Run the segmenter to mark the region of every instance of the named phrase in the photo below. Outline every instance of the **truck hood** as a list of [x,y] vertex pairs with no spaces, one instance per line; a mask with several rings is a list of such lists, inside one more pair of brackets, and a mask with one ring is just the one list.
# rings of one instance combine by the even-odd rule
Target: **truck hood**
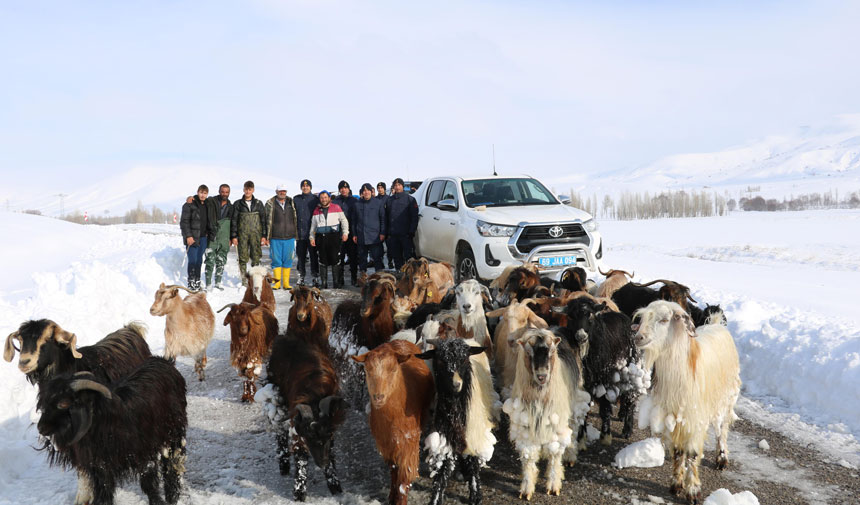
[[593,217],[585,211],[569,206],[558,204],[556,205],[548,205],[497,207],[489,207],[484,211],[478,211],[474,209],[467,210],[467,216],[493,224],[510,225],[516,225],[521,222],[541,223],[546,222],[569,222],[577,219],[584,222]]

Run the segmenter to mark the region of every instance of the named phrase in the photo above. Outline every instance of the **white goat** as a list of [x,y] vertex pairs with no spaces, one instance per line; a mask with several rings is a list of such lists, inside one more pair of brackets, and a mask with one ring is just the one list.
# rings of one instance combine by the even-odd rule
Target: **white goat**
[[459,318],[457,332],[461,338],[473,338],[480,346],[487,347],[486,353],[491,359],[494,354],[493,346],[487,326],[483,303],[485,295],[489,300],[490,294],[489,289],[472,278],[459,284],[455,289],[457,308],[459,312]]
[[640,322],[635,326],[637,346],[644,350],[644,360],[647,367],[653,366],[656,379],[651,392],[640,404],[639,425],[643,428],[649,425],[654,433],[661,433],[672,454],[673,462],[672,493],[685,495],[690,502],[701,501],[701,485],[698,470],[709,425],[713,424],[717,435],[717,469],[724,469],[728,463],[727,435],[731,424],[735,418],[734,408],[741,386],[738,354],[731,334],[723,325],[707,325],[696,328],[687,312],[677,303],[659,300],[634,313]]
[[509,436],[518,452],[522,465],[522,480],[520,488],[520,498],[530,500],[534,492],[538,473],[537,464],[541,457],[549,457],[546,470],[547,494],[559,495],[563,478],[562,459],[575,464],[578,448],[572,441],[572,435],[583,422],[589,408],[590,396],[582,390],[581,362],[576,354],[567,343],[547,329],[529,328],[517,342],[522,348],[517,354],[516,374],[510,398],[505,402],[503,409],[510,419]]
[[[151,316],[166,316],[165,329],[165,345],[164,358],[170,359],[180,356],[192,356],[195,360],[195,370],[200,381],[205,379],[204,371],[207,361],[206,350],[211,339],[214,334],[215,317],[210,305],[207,301],[205,292],[192,292],[181,286],[173,285],[167,286],[162,282],[156,293],[154,302],[150,309]],[[187,290],[190,294],[183,299],[178,294],[179,289]]]

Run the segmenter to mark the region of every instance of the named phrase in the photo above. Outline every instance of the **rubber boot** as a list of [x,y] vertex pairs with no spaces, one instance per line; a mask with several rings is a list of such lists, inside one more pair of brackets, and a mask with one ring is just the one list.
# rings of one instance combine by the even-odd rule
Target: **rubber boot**
[[322,265],[321,263],[320,268],[320,287],[323,289],[328,289],[328,283],[329,269],[327,265]]
[[282,274],[282,286],[284,290],[291,290],[292,288],[289,283],[289,279],[291,270],[291,268],[281,268]]
[[282,267],[278,267],[273,269],[274,277],[275,281],[272,286],[272,289],[275,290],[280,289],[281,285],[282,273]]

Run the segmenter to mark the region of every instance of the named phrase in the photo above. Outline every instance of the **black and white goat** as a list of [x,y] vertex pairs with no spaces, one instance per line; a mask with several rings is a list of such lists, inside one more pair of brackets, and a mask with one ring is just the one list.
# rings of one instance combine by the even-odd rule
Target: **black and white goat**
[[480,469],[491,459],[496,440],[491,431],[494,427],[492,409],[495,400],[490,381],[490,391],[485,391],[486,383],[477,376],[482,373],[489,375],[488,363],[482,365],[473,361],[470,357],[483,353],[486,348],[469,345],[469,341],[454,337],[445,339],[432,339],[427,342],[435,347],[416,356],[422,359],[432,360],[436,389],[436,406],[430,434],[425,438],[425,448],[433,482],[430,505],[444,504],[444,494],[448,480],[459,462],[469,487],[469,505],[479,505],[482,500],[480,481]]
[[[577,345],[581,343],[584,387],[598,403],[601,421],[601,444],[610,445],[612,440],[610,419],[613,405],[620,400],[620,415],[624,422],[622,437],[628,438],[632,435],[636,403],[640,395],[644,393],[650,385],[650,374],[645,371],[640,362],[640,354],[635,344],[631,320],[622,313],[602,310],[606,307],[584,296],[570,301],[564,309],[567,316],[567,326],[560,330],[571,345]],[[585,425],[580,428],[578,440],[580,449],[585,445]]]
[[[150,357],[128,376],[112,384],[106,384],[89,372],[60,375],[41,384],[37,404],[41,414],[37,430],[44,437],[50,463],[75,468],[88,482],[92,492],[91,505],[112,505],[116,486],[138,475],[141,488],[148,497],[150,505],[177,502],[181,491],[181,477],[185,470],[186,396],[186,385],[182,376],[171,363],[159,357]],[[164,499],[159,488],[159,472],[163,481]]]

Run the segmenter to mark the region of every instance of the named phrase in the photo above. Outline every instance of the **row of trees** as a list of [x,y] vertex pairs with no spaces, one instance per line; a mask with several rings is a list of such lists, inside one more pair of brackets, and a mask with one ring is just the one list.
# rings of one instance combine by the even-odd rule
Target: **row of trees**
[[722,216],[731,211],[739,210],[748,211],[780,211],[845,208],[860,208],[860,191],[849,192],[840,199],[838,190],[824,193],[813,193],[787,197],[781,200],[764,198],[760,196],[752,197],[729,198],[727,193],[720,195],[715,192],[701,191],[668,191],[652,194],[646,191],[641,193],[625,192],[615,198],[606,194],[599,201],[597,195],[583,196],[571,190],[571,205],[584,210],[595,216],[602,218],[625,220],[646,219],[673,217],[699,217]]
[[84,221],[84,215],[79,210],[61,217],[64,220],[80,224],[86,223],[99,225],[130,224],[150,223],[169,224],[173,223],[173,217],[176,211],[170,212],[166,212],[154,206],[148,209],[144,207],[142,202],[139,201],[136,208],[128,211],[122,216],[88,216],[88,221]]

